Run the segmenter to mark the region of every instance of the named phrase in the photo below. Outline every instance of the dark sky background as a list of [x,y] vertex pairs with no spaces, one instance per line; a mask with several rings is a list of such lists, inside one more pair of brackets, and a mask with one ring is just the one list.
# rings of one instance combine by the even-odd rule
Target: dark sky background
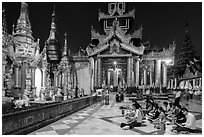
[[[135,20],[132,27],[134,29],[138,29],[139,25],[143,25],[143,33],[142,42],[149,40],[152,48],[157,48],[168,47],[169,43],[175,40],[177,47],[176,53],[178,54],[183,43],[185,31],[185,24],[187,20],[189,24],[189,30],[192,40],[193,45],[198,55],[202,58],[202,3],[200,2],[189,3],[183,2],[178,3],[178,2],[171,3],[163,2],[165,3],[153,2],[138,2],[136,3],[126,3],[126,9],[129,11],[135,8]],[[79,47],[86,48],[90,42],[90,34],[91,24],[95,28],[100,30],[101,28],[98,22],[98,12],[100,8],[102,11],[107,13],[107,3],[103,2],[78,2],[74,3],[68,2],[64,3],[60,2],[55,2],[57,19],[57,27],[59,34],[59,40],[63,45],[63,37],[66,30],[68,34],[68,45],[72,52],[77,52],[79,49]],[[51,20],[51,15],[53,11],[53,3],[45,2],[31,2],[33,3],[28,3],[29,7],[29,17],[32,27],[33,35],[35,39],[40,38],[41,49],[42,48],[46,39],[48,38],[50,30]],[[8,2],[3,4],[6,9],[6,14],[8,29],[11,34],[12,25],[14,21],[16,25],[16,22],[19,17],[20,11],[20,3]]]

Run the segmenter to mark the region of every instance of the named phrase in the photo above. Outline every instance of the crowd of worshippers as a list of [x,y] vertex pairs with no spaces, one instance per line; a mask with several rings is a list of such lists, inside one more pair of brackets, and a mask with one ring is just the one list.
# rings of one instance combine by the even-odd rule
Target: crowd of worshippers
[[120,127],[124,129],[124,130],[131,129],[135,127],[138,127],[142,125],[142,121],[145,119],[149,120],[154,126],[154,128],[160,129],[165,131],[166,129],[167,120],[171,121],[172,124],[175,125],[172,130],[178,133],[193,133],[196,129],[196,120],[194,115],[188,111],[188,109],[179,105],[175,105],[174,103],[163,102],[163,103],[160,107],[159,105],[155,103],[153,106],[153,109],[147,112],[145,117],[145,115],[144,112],[140,104],[135,101],[127,110],[126,114],[125,115],[125,119],[127,119],[127,122],[125,123],[121,123]]

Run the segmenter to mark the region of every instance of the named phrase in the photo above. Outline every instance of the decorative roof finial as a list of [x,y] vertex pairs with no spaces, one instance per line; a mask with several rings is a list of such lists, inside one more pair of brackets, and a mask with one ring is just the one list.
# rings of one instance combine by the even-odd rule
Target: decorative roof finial
[[187,21],[185,24],[185,32],[188,33],[189,29],[189,23]]
[[62,57],[67,56],[67,45],[68,47],[67,40],[67,32],[65,32],[64,37],[64,46],[63,50]]
[[[18,35],[24,33],[26,33],[22,35],[26,35],[25,34],[30,37],[34,40],[33,36],[32,35],[31,25],[28,14],[28,4],[24,2],[22,2],[21,5],[21,9],[20,16],[18,20],[16,28],[16,32]],[[20,31],[23,30],[25,31]]]
[[53,12],[52,16],[55,16],[55,3],[53,7]]
[[12,29],[12,34],[15,34],[15,22],[13,22]]
[[56,23],[55,25],[56,17],[55,9],[55,5],[54,3],[53,9],[52,18],[51,29],[56,29]]

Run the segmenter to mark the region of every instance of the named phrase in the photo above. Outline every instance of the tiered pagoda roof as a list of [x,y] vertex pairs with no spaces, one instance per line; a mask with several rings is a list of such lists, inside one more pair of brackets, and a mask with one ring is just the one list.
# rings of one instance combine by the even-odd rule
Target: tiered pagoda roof
[[59,42],[58,39],[58,34],[56,24],[56,20],[57,20],[55,12],[55,5],[54,7],[53,13],[52,15],[51,28],[50,32],[49,37],[46,42],[45,44],[47,45],[47,50],[48,60],[53,64],[57,64],[60,62],[61,54],[60,56],[61,51],[61,47]]

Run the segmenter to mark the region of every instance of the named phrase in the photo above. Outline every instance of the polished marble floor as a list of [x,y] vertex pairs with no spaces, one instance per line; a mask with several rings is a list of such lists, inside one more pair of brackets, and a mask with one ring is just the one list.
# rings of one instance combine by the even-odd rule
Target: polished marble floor
[[[165,135],[174,135],[178,134],[176,133],[171,132],[172,126],[170,123],[171,122],[167,123],[167,127],[165,132],[161,132],[160,130],[154,128],[154,127],[148,120],[144,120],[141,127],[138,127],[131,130],[124,130],[119,127],[120,123],[125,121],[124,117],[122,117],[121,110],[118,108],[121,106],[128,105],[132,103],[127,100],[123,101],[125,102],[120,103],[116,103],[114,100],[114,94],[110,94],[110,103],[109,105],[105,105],[102,103],[98,103],[88,107],[75,113],[55,122],[42,128],[30,133],[30,135],[156,135],[160,134]],[[198,103],[193,102],[189,102],[187,106],[186,107],[196,116],[197,124],[197,128],[202,129],[202,105]],[[186,105],[186,101],[181,101],[181,105],[184,106]],[[144,105],[144,101],[138,101],[143,105]],[[159,100],[158,102],[159,104],[163,102],[164,101]],[[197,134],[199,133],[195,133],[193,134]]]

